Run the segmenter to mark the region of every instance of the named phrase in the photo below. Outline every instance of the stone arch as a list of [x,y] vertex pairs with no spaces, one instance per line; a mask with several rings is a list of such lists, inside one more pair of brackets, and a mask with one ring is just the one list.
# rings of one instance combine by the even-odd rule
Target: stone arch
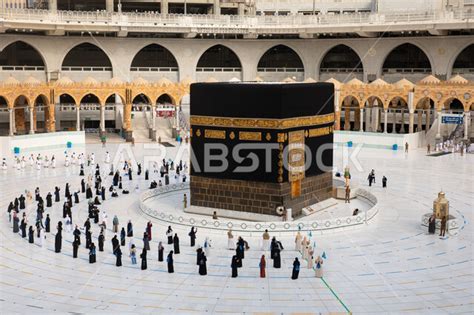
[[[33,45],[22,40],[18,40],[10,43],[3,47],[0,51],[0,66],[43,66],[46,70],[46,64],[44,56],[41,54],[40,50]],[[28,54],[24,49],[31,48],[29,57],[33,58],[32,62],[27,63]]]
[[282,44],[273,46],[265,51],[262,56],[258,59],[257,70],[257,75],[265,81],[281,81],[289,77],[290,78],[296,81],[303,81],[304,79],[305,69],[302,56],[294,49],[287,45],[280,45]]
[[[27,114],[26,112],[30,110],[30,108],[31,100],[26,96],[22,94],[16,97],[13,103],[15,122],[15,128],[14,128],[18,134],[23,134],[27,133],[27,131],[31,129],[27,124],[26,117],[27,119]],[[19,100],[22,103],[27,103],[25,104],[18,104]]]
[[258,68],[301,68],[304,70],[303,60],[300,54],[293,49],[286,45],[280,45],[276,45],[267,50],[259,59]]
[[17,102],[23,98],[26,102],[26,106],[29,107],[31,103],[31,101],[26,95],[22,94],[18,95],[17,95],[14,100],[13,107],[17,107]]
[[2,106],[7,108],[11,108],[11,106],[9,100],[6,96],[0,95],[0,107],[2,107]]
[[[360,114],[360,110],[361,106],[360,102],[358,98],[352,95],[347,95],[342,98],[341,107],[341,114],[339,122],[341,130],[347,130],[345,131],[354,130],[358,130],[359,126],[356,123],[356,115]],[[352,111],[353,113],[354,119],[352,119]],[[342,113],[344,113],[344,117],[342,117]],[[349,103],[349,106],[345,105]]]
[[436,109],[436,102],[431,97],[427,96],[427,97],[420,98],[416,104],[415,109],[428,109],[426,101],[429,100],[429,108],[434,109]]
[[207,48],[207,49],[198,53],[199,58],[194,69],[196,73],[196,80],[199,82],[206,81],[211,77],[219,81],[228,81],[232,79],[237,79],[242,80],[242,63],[240,58],[234,50],[225,45],[218,44]]
[[385,108],[391,107],[391,105],[394,101],[395,102],[398,104],[402,104],[404,108],[405,107],[408,108],[408,103],[406,98],[402,96],[393,96],[387,103],[387,107]]
[[[386,106],[386,101],[383,101],[383,98],[377,95],[373,94],[364,99],[360,104],[361,104],[361,108],[370,107],[381,107],[385,108]],[[376,106],[374,106],[374,102],[376,101]],[[366,105],[368,102],[368,106]]]
[[444,99],[441,101],[440,102],[443,110],[453,110],[460,111],[460,110],[464,111],[465,105],[459,98],[452,96],[454,97],[449,97]]
[[[49,105],[48,98],[45,94],[40,94],[35,97],[33,104],[31,104],[31,110],[33,110],[33,122],[34,126],[33,128],[36,132],[40,130],[46,131],[46,124],[48,120],[49,116]],[[39,116],[43,116],[41,120]]]
[[152,105],[152,98],[149,96],[144,92],[143,92],[140,91],[133,94],[131,100],[132,98],[132,104],[145,104]]
[[[176,103],[175,98],[168,93],[164,93],[159,96],[158,96],[156,100],[156,104],[165,104],[167,104],[162,102],[170,101],[168,103],[175,105],[176,105]],[[160,102],[161,100],[161,103]]]
[[81,98],[80,96],[80,101],[79,105],[81,106],[83,104],[97,104],[102,105],[100,97],[93,93],[89,92],[82,94]]
[[170,50],[159,44],[153,43],[145,46],[140,49],[134,56],[132,60],[130,65],[130,69],[143,67],[150,68],[177,68],[179,71],[179,67],[176,58]]
[[462,69],[474,69],[474,43],[470,43],[460,49],[454,56],[450,64],[451,75],[459,74],[463,76],[464,72]]
[[[117,92],[112,92],[114,93],[110,93],[107,95],[101,100],[102,104],[111,104],[110,102],[106,102],[112,97],[115,97],[115,95],[118,95],[120,98],[122,102],[122,104],[125,104],[126,102],[125,97],[121,94],[123,93]],[[115,100],[113,103],[115,104]]]
[[[429,54],[422,48],[416,44],[407,42],[399,45],[393,48],[385,57],[382,66],[382,73],[384,74],[391,70],[388,69],[425,69],[429,68],[431,73],[433,72],[433,63]],[[399,59],[406,59],[404,60],[397,60],[397,54]]]
[[[330,78],[335,78],[342,82],[344,82],[356,77],[361,80],[363,79],[364,65],[361,57],[353,48],[345,44],[336,44],[325,51],[318,63],[318,68],[317,70],[321,81],[324,81]],[[358,75],[354,75],[355,71]],[[325,73],[327,77],[324,76]]]
[[102,49],[93,43],[87,42],[76,44],[76,45],[69,49],[62,60],[61,64],[61,68],[68,67],[108,67],[112,68],[112,58]]
[[72,94],[66,92],[60,93],[58,97],[59,103],[60,104],[71,104],[69,103],[62,102],[67,100],[70,101],[72,100],[74,105],[79,105],[79,103],[76,98],[77,97],[72,96]]
[[196,68],[210,67],[215,68],[242,68],[242,64],[240,59],[238,55],[233,50],[226,46],[221,44],[217,44],[208,48],[201,54],[197,63]]

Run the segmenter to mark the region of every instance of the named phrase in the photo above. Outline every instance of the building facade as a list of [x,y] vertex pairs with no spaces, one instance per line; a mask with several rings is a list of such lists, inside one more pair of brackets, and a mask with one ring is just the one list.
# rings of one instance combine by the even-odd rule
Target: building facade
[[[427,10],[404,13],[392,10],[384,1],[354,1],[345,3],[348,7],[353,3],[371,6],[370,12],[339,12],[335,18],[329,11],[314,15],[262,16],[166,15],[154,12],[142,13],[37,10],[9,7],[1,12],[0,33],[0,132],[4,134],[61,130],[90,129],[131,131],[131,108],[150,108],[159,104],[185,105],[190,82],[209,81],[334,81],[340,94],[336,103],[336,129],[408,132],[419,129],[429,129],[439,110],[469,112],[472,108],[472,82],[474,78],[474,38],[471,18],[474,14],[467,6],[470,2],[442,1]],[[313,1],[319,5],[339,4],[333,1]],[[409,120],[421,109],[420,120]],[[362,113],[364,108],[373,108]],[[38,117],[43,121],[36,123]]]

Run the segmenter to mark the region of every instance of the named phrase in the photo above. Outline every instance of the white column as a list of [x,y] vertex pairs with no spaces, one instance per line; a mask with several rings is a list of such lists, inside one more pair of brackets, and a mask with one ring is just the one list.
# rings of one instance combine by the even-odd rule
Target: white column
[[428,132],[431,126],[431,108],[429,108],[426,112],[426,132]]
[[409,133],[414,133],[414,112],[411,108],[409,111]]
[[470,115],[470,111],[466,111],[464,117],[464,140],[468,140],[469,138],[469,131]]
[[106,11],[109,12],[114,12],[114,0],[106,0]]
[[48,0],[48,5],[49,11],[56,12],[57,10],[57,0]]
[[14,110],[11,108],[8,109],[9,113],[9,135],[12,136],[14,135]]
[[360,130],[358,131],[362,132],[364,131],[363,127],[364,115],[364,109],[362,108],[360,108]]
[[105,133],[105,106],[100,105],[100,131],[103,133]]
[[405,133],[405,121],[404,123],[405,117],[405,111],[403,107],[401,110],[401,126],[400,133]]
[[152,125],[151,127],[154,132],[156,129],[156,105],[152,105],[151,110]]
[[34,130],[33,119],[34,121],[34,114],[33,112],[34,108],[32,107],[28,107],[29,112],[29,116],[30,126],[29,134],[34,134],[35,131]]
[[388,119],[388,109],[384,109],[384,133],[387,133]]
[[168,4],[168,0],[161,0],[161,14],[168,14],[169,11],[168,6],[169,8]]
[[409,112],[409,129],[408,133],[413,133],[414,131],[414,110],[415,112],[414,103],[414,92],[409,92],[408,95],[408,100],[407,104]]
[[[365,123],[366,126],[365,131],[367,132],[374,131],[372,130],[371,121],[371,109],[367,107],[367,110],[365,112]],[[361,115],[362,116],[364,116],[362,112]],[[362,122],[364,119],[362,118],[361,119]],[[368,103],[367,104],[368,106]]]
[[377,106],[378,107],[374,107],[372,111],[372,121],[373,125],[372,128],[374,132],[378,132],[379,130],[379,107]]
[[442,121],[441,117],[442,113],[441,111],[437,111],[437,115],[438,123],[437,130],[436,139],[440,139],[441,137],[441,125]]
[[80,106],[76,105],[76,130],[79,131],[80,131]]
[[214,0],[213,12],[215,15],[219,15],[221,14],[220,5],[220,0]]
[[393,110],[393,116],[392,120],[393,118],[392,125],[392,133],[397,133],[396,130],[396,111],[395,109],[391,109]]
[[176,130],[179,135],[180,127],[180,115],[179,110],[180,112],[180,106],[176,106]]

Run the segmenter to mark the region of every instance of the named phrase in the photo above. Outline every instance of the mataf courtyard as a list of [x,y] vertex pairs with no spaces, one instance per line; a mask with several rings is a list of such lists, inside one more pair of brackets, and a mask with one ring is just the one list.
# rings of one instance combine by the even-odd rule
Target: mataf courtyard
[[[80,148],[54,151],[57,166],[48,168],[26,165],[17,169],[14,160],[6,160],[7,170],[0,170],[0,206],[6,212],[1,216],[0,287],[0,309],[2,314],[29,313],[148,313],[171,314],[268,313],[272,314],[323,313],[374,313],[453,314],[472,313],[474,300],[473,283],[473,235],[474,155],[455,153],[429,157],[424,149],[412,149],[407,152],[334,145],[334,174],[349,165],[351,169],[351,184],[364,192],[365,199],[359,195],[348,204],[336,201],[308,216],[302,216],[290,222],[260,222],[191,213],[183,211],[183,194],[189,195],[189,185],[182,180],[187,171],[187,164],[178,177],[172,170],[168,186],[149,160],[150,156],[173,160],[177,164],[188,159],[188,146],[174,142],[175,146],[166,148],[157,145],[129,144],[87,144]],[[18,214],[20,222],[24,211],[28,226],[35,226],[37,211],[34,192],[37,187],[45,200],[48,192],[54,193],[55,186],[60,188],[60,201],[44,208],[44,216],[50,216],[50,232],[44,233],[45,240],[38,239],[35,228],[32,244],[21,232],[13,233],[13,225],[6,211],[11,201],[28,191],[32,193],[33,201],[26,200],[25,209]],[[105,200],[100,199],[99,225],[91,218],[91,239],[97,248],[100,224],[106,220],[104,251],[96,250],[96,262],[90,265],[90,250],[86,248],[84,224],[88,217],[88,201],[81,191],[81,181],[96,173],[96,165],[100,165],[101,184],[106,187]],[[441,190],[449,201],[449,213],[456,217],[457,227],[448,229],[444,237],[428,233],[428,227],[422,225],[422,215],[432,212],[434,199]],[[229,249],[228,232],[230,227],[235,243],[240,235],[248,245],[237,279],[232,277],[231,263],[235,250]],[[133,225],[133,236],[125,236],[125,245],[121,244],[122,266],[117,267],[112,245],[115,215],[118,220],[118,239],[130,220]],[[310,242],[314,258],[322,256],[322,277],[316,277],[315,265],[304,259],[305,252],[297,250],[295,243],[297,231]],[[265,229],[282,244],[280,268],[274,268],[269,248],[264,246],[262,238]],[[85,167],[85,176],[80,176],[80,166],[75,163],[65,167],[65,155],[74,153],[95,154],[94,163]],[[78,202],[71,208],[72,228],[66,227],[63,215],[65,184],[69,183],[71,195],[78,191]],[[166,255],[176,247],[168,244],[166,233],[169,225],[178,236],[180,253],[174,255],[174,273],[168,273]],[[141,270],[140,254],[144,246],[143,237],[148,221],[152,224],[146,270]],[[108,189],[113,183],[113,176],[109,174],[111,165],[118,169],[122,180],[122,189],[116,188],[119,197],[112,197]],[[199,275],[195,250],[203,246],[207,259],[207,276]],[[81,232],[77,258],[73,258],[73,231],[76,224]],[[55,241],[58,221],[63,222],[61,251],[55,254]],[[291,280],[295,256],[301,263],[299,279]],[[131,181],[122,166],[127,159],[133,162],[133,176]],[[192,225],[197,227],[195,246],[190,248],[189,232]],[[266,258],[266,277],[261,279],[259,264],[263,254]],[[132,241],[136,247],[138,264],[133,264],[129,255]],[[376,182],[369,187],[366,175],[374,169]],[[158,246],[163,242],[165,261],[158,261]],[[150,190],[150,182],[162,180],[162,186]],[[349,222],[354,208],[362,212]],[[135,162],[142,164],[142,173],[138,176]],[[382,176],[387,176],[387,188],[382,188]]]

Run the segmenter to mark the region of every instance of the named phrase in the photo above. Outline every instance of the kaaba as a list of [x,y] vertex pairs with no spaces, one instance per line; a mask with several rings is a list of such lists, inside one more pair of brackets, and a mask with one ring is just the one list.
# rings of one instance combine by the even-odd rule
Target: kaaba
[[299,216],[303,208],[329,198],[332,193],[333,139],[334,109],[334,85],[329,83],[195,83],[191,85],[190,102],[191,120],[191,175],[190,182],[192,206],[248,212],[269,215],[277,215],[277,207],[292,208],[293,216]]

